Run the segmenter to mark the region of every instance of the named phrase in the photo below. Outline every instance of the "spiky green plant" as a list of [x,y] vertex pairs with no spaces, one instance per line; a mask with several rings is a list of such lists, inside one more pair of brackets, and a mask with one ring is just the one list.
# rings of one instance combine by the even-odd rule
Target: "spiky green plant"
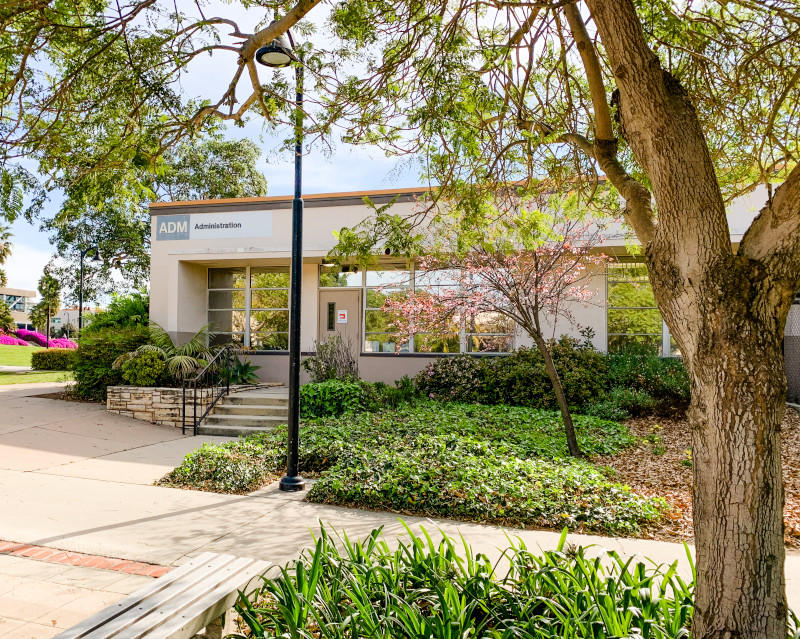
[[159,354],[164,360],[166,369],[168,373],[179,380],[183,380],[205,367],[214,356],[216,348],[209,346],[209,338],[213,336],[209,323],[203,326],[185,344],[177,345],[164,328],[154,322],[149,323],[149,343],[142,345],[134,351],[122,355],[114,361],[113,368],[118,369],[126,362],[142,352],[153,352]]
[[[493,565],[485,555],[474,552],[462,537],[460,543],[444,534],[438,542],[424,529],[416,535],[409,528],[395,546],[383,540],[380,528],[361,541],[352,541],[344,534],[335,540],[323,526],[314,548],[271,578],[266,577],[256,596],[241,595],[237,608],[249,638],[284,637],[295,639],[404,638],[413,639],[461,639],[468,637],[499,639],[689,639],[693,609],[694,570],[691,555],[686,552],[693,579],[686,581],[678,574],[676,562],[668,566],[652,566],[608,552],[592,558],[584,549],[567,546],[565,530],[555,551],[531,553],[521,540],[511,540],[500,564]],[[498,570],[501,564],[508,566],[502,575]]]

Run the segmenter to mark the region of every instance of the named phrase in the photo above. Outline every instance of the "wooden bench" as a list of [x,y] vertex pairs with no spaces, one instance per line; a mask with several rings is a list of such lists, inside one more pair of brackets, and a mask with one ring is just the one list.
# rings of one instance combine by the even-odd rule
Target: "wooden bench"
[[208,639],[219,639],[233,629],[227,628],[228,613],[237,600],[239,590],[246,592],[261,585],[259,577],[272,565],[265,561],[211,553],[203,553],[188,563],[179,567],[78,624],[58,635],[55,639],[139,639],[189,639],[205,628]]

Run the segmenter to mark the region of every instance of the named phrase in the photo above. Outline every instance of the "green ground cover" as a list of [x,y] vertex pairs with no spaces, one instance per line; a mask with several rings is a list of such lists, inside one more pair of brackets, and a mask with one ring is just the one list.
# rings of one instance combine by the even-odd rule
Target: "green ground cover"
[[[637,495],[624,486],[612,483],[594,464],[570,459],[558,414],[529,408],[428,402],[420,402],[377,413],[349,413],[337,418],[304,421],[300,439],[300,473],[319,477],[307,495],[310,501],[418,515],[444,517],[519,526],[568,528],[616,533],[636,533],[641,526],[659,520],[663,503]],[[281,475],[285,465],[285,428],[218,445],[207,444],[187,456],[182,464],[159,481],[164,485],[234,493],[248,493]],[[575,420],[580,446],[589,455],[611,455],[634,442],[623,424],[578,415]]]
[[[465,542],[446,538],[437,543],[424,531],[390,546],[377,530],[360,542],[333,537],[324,527],[314,549],[305,552],[301,559],[267,580],[255,596],[241,598],[237,605],[246,637],[313,637],[335,639],[347,637],[391,637],[461,639],[467,637],[533,639],[609,639],[613,638],[688,639],[693,611],[694,581],[676,575],[676,565],[659,567],[623,559],[611,551],[603,559],[587,557],[583,548],[569,548],[563,535],[556,551],[530,552],[521,541],[511,542],[502,564],[493,565],[485,555],[475,554]],[[792,616],[790,636],[794,637],[796,619]]]
[[16,373],[0,371],[0,385],[51,382],[64,382],[73,380],[72,373],[60,371],[52,372],[42,372]]
[[0,365],[15,366],[31,366],[31,357],[33,353],[40,350],[45,350],[41,347],[29,347],[13,345],[0,345]]

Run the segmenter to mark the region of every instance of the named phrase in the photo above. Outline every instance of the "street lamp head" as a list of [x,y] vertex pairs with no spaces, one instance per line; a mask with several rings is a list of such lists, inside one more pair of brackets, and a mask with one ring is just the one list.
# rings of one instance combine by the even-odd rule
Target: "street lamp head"
[[263,65],[274,68],[280,68],[289,66],[294,61],[298,61],[298,59],[294,54],[288,41],[285,35],[280,35],[269,44],[258,49],[255,55],[256,61]]
[[99,251],[96,250],[94,255],[95,256],[91,258],[91,261],[95,262],[99,262],[103,260],[102,259],[99,254]]

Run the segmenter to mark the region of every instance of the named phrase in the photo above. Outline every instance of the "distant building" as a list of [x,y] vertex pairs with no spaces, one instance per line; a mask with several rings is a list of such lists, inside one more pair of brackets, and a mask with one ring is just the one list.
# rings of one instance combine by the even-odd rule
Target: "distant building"
[[[73,331],[77,329],[78,325],[79,306],[75,305],[67,308],[63,308],[51,318],[51,331],[58,331],[69,326],[69,334],[72,335]],[[85,306],[83,308],[83,323],[84,327],[90,323],[93,315],[102,309],[100,308]]]
[[30,323],[29,312],[34,303],[34,299],[37,295],[36,291],[27,290],[4,287],[0,287],[0,300],[9,306],[12,317],[18,328],[33,328]]

